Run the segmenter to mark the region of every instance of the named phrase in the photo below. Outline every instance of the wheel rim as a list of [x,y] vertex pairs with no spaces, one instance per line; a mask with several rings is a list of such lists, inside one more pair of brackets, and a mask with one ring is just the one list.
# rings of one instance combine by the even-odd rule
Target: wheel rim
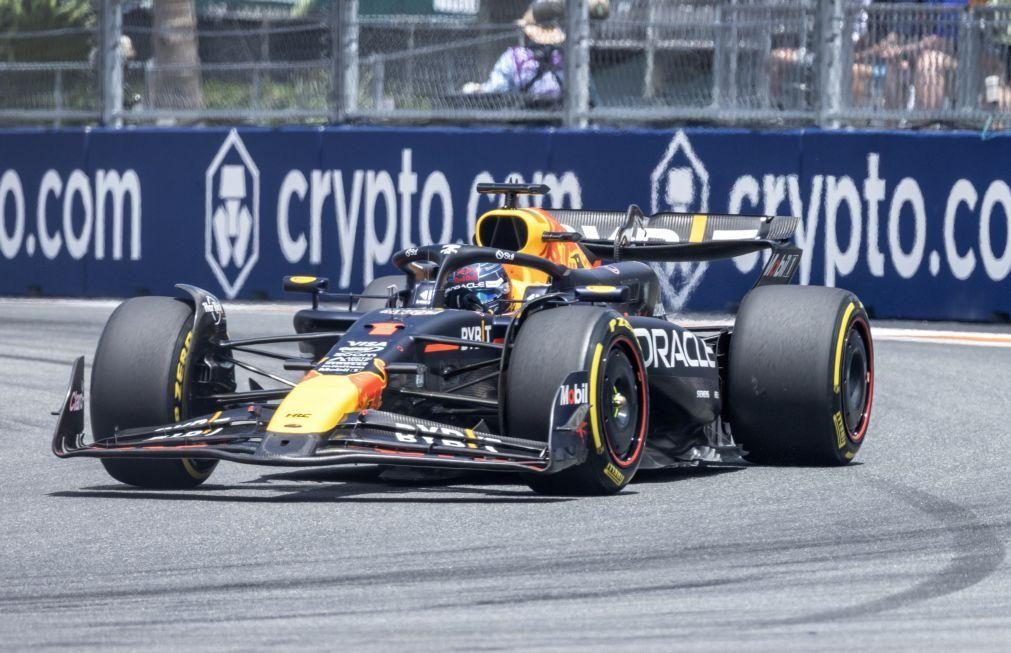
[[640,369],[634,363],[620,340],[613,345],[607,356],[600,388],[600,409],[603,414],[602,418],[604,437],[613,457],[621,463],[631,464],[640,453],[643,438],[642,427],[643,387]]
[[849,438],[854,441],[859,441],[863,436],[869,415],[872,389],[872,367],[868,345],[862,332],[856,328],[852,328],[847,336],[843,361],[842,407],[843,419]]

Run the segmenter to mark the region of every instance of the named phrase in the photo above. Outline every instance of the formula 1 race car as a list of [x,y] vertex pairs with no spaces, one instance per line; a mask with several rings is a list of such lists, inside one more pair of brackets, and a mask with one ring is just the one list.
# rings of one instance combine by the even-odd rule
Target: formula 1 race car
[[[141,297],[123,302],[109,318],[95,354],[90,393],[92,441],[85,439],[83,356],[77,361],[51,446],[58,457],[97,456],[114,479],[140,487],[188,488],[206,481],[220,460],[275,466],[310,466],[364,463],[516,471],[535,491],[556,494],[606,494],[620,491],[641,467],[739,465],[745,462],[838,466],[850,462],[863,443],[871,411],[874,375],[872,341],[866,312],[853,293],[833,288],[790,286],[801,252],[789,244],[798,218],[669,213],[646,216],[634,205],[625,212],[518,208],[518,195],[549,192],[540,185],[486,184],[477,191],[505,195],[504,206],[479,217],[473,245],[454,244],[414,247],[395,253],[393,263],[404,275],[374,279],[361,295],[332,295],[324,277],[285,277],[285,290],[310,294],[312,306],[294,314],[294,334],[230,339],[221,302],[204,290],[180,284],[185,298]],[[765,249],[772,250],[755,288],[744,297],[733,326],[683,326],[665,317],[658,274],[646,262],[728,258]],[[301,374],[297,383],[239,358],[240,354],[282,359],[284,368]],[[283,385],[267,389],[251,379],[249,390],[236,390],[237,366]],[[296,358],[262,347],[295,341],[302,355]]]

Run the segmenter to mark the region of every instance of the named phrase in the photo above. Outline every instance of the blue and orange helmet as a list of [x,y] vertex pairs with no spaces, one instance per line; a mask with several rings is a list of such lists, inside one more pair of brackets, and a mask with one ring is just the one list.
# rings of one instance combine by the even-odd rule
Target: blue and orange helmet
[[495,314],[503,313],[509,310],[508,296],[511,289],[509,278],[502,266],[495,263],[479,263],[458,268],[451,276],[445,291],[445,305],[450,308],[478,311]]

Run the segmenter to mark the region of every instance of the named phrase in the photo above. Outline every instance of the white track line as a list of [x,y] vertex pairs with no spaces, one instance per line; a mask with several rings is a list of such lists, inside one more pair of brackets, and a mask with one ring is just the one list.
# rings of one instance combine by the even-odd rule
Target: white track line
[[[69,298],[34,298],[0,297],[0,306],[5,304],[20,305],[36,305],[57,306],[71,308],[94,308],[111,309],[116,307],[124,301],[124,299],[91,299]],[[294,314],[295,311],[309,307],[308,302],[222,302],[227,312],[236,312],[243,313],[248,312],[289,313]]]
[[[872,336],[875,341],[893,341],[945,345],[962,345],[984,347],[1011,348],[1011,333],[920,329],[888,327],[880,327],[872,325]],[[675,323],[688,328],[709,327],[732,327],[733,319],[694,320],[690,318],[684,319],[674,318]]]
[[872,334],[875,341],[895,341],[950,345],[953,344],[973,346],[1011,348],[1011,334],[994,332],[950,331],[915,329],[872,327]]

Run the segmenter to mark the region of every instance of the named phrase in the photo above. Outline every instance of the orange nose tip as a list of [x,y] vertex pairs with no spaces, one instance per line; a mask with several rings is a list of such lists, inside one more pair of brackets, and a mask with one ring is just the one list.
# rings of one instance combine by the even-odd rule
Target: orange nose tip
[[384,322],[380,323],[371,324],[371,330],[369,333],[370,336],[390,336],[395,334],[398,329],[404,328],[404,324],[396,322]]

